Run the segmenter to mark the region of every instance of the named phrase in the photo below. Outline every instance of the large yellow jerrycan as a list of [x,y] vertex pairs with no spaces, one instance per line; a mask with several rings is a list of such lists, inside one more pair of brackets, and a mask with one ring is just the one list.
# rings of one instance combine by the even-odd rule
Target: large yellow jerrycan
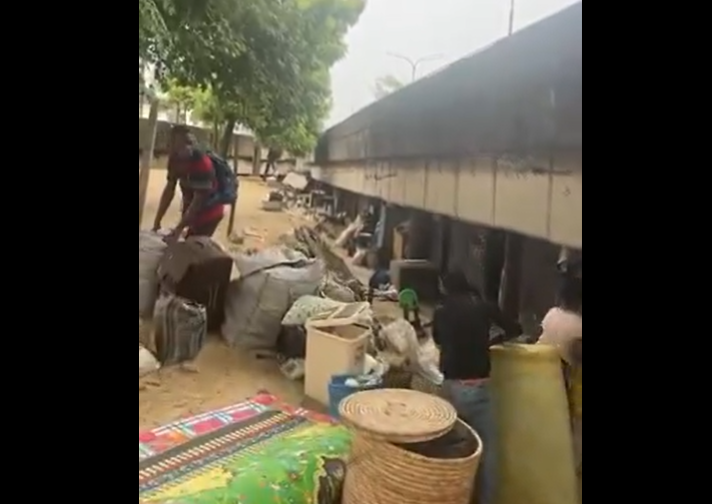
[[498,433],[498,448],[499,468],[496,504],[579,504],[572,431],[566,388],[559,354],[552,346],[508,345],[493,348],[492,352],[493,366],[492,382]]

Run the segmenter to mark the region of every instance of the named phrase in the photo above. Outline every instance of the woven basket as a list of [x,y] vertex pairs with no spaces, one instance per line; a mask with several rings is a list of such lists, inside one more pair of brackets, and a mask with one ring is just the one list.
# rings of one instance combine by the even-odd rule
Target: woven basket
[[413,373],[409,371],[401,369],[393,368],[387,372],[383,379],[383,388],[392,389],[410,389],[413,378]]
[[432,459],[406,450],[392,443],[408,444],[435,440],[450,432],[457,422],[457,414],[449,404],[436,397],[412,391],[398,390],[385,390],[356,394],[342,403],[341,414],[345,424],[355,431],[352,454],[345,483],[343,504],[469,504],[473,493],[475,480],[482,452],[482,444],[479,437],[473,430],[461,423],[461,427],[469,432],[477,440],[478,450],[471,456],[461,459]]
[[413,377],[411,386],[412,390],[418,391],[424,393],[438,396],[442,396],[442,385],[439,385],[425,377],[424,377],[416,373]]

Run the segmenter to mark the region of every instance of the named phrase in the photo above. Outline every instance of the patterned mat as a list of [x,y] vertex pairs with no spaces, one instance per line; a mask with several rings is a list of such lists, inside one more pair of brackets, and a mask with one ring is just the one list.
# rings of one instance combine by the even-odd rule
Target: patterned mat
[[293,504],[338,504],[345,471],[344,461],[350,450],[351,437],[345,429],[333,423],[330,418],[287,406],[271,396],[263,395],[245,403],[175,423],[148,433],[139,434],[139,499],[140,503],[203,504],[262,504],[279,502]]

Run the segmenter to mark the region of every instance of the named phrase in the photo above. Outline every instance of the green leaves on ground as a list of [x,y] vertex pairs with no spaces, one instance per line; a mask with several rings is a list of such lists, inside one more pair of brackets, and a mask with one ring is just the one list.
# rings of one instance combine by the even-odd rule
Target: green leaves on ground
[[[238,122],[252,129],[265,144],[273,144],[292,151],[305,152],[312,148],[323,120],[330,108],[330,87],[329,68],[345,54],[344,35],[356,23],[365,5],[365,0],[139,0],[139,58],[155,63],[162,83],[169,79],[178,84],[204,90],[209,93],[197,107],[207,110],[226,124]],[[207,106],[205,100],[213,102]]]

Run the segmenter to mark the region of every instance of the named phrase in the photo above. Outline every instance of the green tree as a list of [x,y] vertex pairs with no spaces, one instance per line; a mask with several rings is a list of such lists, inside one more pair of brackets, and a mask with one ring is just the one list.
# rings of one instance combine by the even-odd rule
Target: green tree
[[172,108],[175,113],[175,123],[186,123],[189,113],[194,109],[199,98],[199,92],[194,88],[180,85],[176,81],[172,80],[165,87],[165,100],[168,106]]
[[374,89],[374,94],[377,100],[380,100],[393,93],[403,88],[405,84],[393,75],[387,75],[377,79]]
[[263,142],[298,152],[306,152],[312,148],[330,106],[330,91],[329,68],[345,54],[343,38],[349,27],[357,22],[366,0],[200,0],[143,0],[140,4],[139,27],[139,59],[155,62],[160,80],[172,79],[181,85],[210,90],[214,104],[219,109],[225,138],[229,138],[238,122],[253,130]]

